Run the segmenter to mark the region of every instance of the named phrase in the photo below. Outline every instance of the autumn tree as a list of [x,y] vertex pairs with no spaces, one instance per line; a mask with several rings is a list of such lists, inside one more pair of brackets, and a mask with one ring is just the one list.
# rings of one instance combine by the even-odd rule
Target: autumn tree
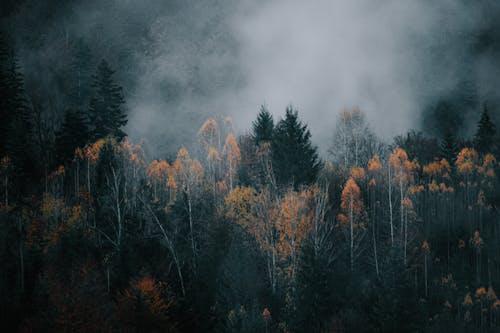
[[117,319],[123,324],[126,331],[146,330],[155,331],[160,330],[166,332],[177,332],[177,325],[173,319],[171,314],[174,303],[173,298],[167,294],[167,283],[155,280],[151,277],[147,276],[136,280],[132,280],[128,288],[119,295],[117,305]]
[[192,254],[193,267],[196,272],[196,267],[197,247],[196,243],[193,206],[197,194],[204,177],[204,171],[199,161],[191,158],[187,149],[183,147],[178,151],[177,158],[174,163],[175,173],[178,179],[179,188],[182,192],[185,198],[186,207],[189,224],[189,236]]
[[358,250],[366,229],[366,223],[367,217],[361,197],[361,190],[352,177],[347,180],[342,191],[341,208],[341,212],[338,217],[338,219],[340,226],[343,230],[348,230],[349,248],[350,265],[351,273],[354,269],[354,265],[355,259],[359,254]]
[[235,180],[237,173],[237,168],[241,158],[241,153],[233,133],[231,131],[227,136],[225,142],[222,152],[222,155],[224,158],[226,166],[226,172],[228,180],[229,185],[229,189],[232,190],[234,186]]
[[359,108],[355,108],[351,111],[346,110],[339,113],[336,126],[334,133],[333,143],[329,149],[329,153],[333,156],[334,161],[343,165],[346,171],[351,167],[364,165],[371,156],[380,153],[380,144],[366,122],[365,116]]
[[[408,192],[414,179],[414,171],[420,167],[418,163],[414,161],[410,161],[406,152],[400,148],[396,148],[389,157],[390,168],[394,170],[394,174],[393,176],[399,190],[399,204],[400,208],[399,211],[400,223],[399,227],[401,238],[401,242],[404,246],[404,262],[406,263],[407,236],[408,227],[405,212],[405,208],[410,208],[409,203]],[[391,227],[391,240],[393,236],[393,232]],[[390,178],[389,182],[393,181]]]

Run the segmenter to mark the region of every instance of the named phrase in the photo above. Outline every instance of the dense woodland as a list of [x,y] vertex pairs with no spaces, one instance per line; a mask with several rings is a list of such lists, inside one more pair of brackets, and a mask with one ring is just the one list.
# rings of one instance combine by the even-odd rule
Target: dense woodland
[[432,137],[413,130],[386,143],[376,136],[359,108],[339,112],[327,156],[320,156],[311,141],[311,133],[292,105],[276,120],[263,105],[246,135],[236,135],[230,116],[208,118],[198,132],[195,145],[188,143],[172,156],[157,156],[144,144],[132,141],[126,136],[127,108],[124,94],[111,65],[103,59],[92,72],[80,71],[85,56],[75,58],[66,92],[63,121],[57,123],[24,85],[23,72],[9,43],[3,38],[0,47],[0,174],[1,178],[0,205],[0,325],[13,331],[224,332],[406,332],[422,331],[491,332],[500,330],[500,252],[498,135],[486,104],[476,111],[481,115],[473,137],[459,137],[451,130]]

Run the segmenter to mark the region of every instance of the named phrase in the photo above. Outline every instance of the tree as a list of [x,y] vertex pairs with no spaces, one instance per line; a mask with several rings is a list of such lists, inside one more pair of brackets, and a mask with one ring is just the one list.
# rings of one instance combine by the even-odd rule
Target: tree
[[285,118],[281,120],[277,125],[274,132],[272,144],[272,156],[273,166],[277,183],[281,185],[287,185],[292,184],[297,188],[303,184],[309,184],[314,181],[320,168],[320,164],[317,149],[311,142],[311,134],[306,125],[302,124],[298,117],[298,111],[294,110],[292,106],[288,106],[286,110]]
[[252,138],[254,142],[257,146],[264,142],[271,142],[273,134],[274,127],[274,123],[273,118],[271,114],[264,105],[262,105],[259,113],[256,120],[252,124]]
[[60,130],[56,134],[56,155],[59,162],[66,162],[73,157],[76,148],[83,148],[89,140],[88,124],[83,114],[78,110],[67,110],[65,114],[64,120]]
[[359,246],[360,239],[364,236],[366,225],[365,225],[367,217],[361,197],[361,192],[359,187],[351,176],[347,181],[343,189],[341,199],[341,212],[338,217],[341,227],[349,230],[350,270],[353,271],[356,252]]
[[480,153],[484,153],[493,152],[496,130],[496,128],[494,124],[491,120],[486,106],[485,105],[482,113],[481,117],[478,123],[478,128],[473,141],[476,150]]
[[7,135],[0,140],[4,147],[0,147],[11,157],[17,174],[24,176],[34,176],[36,168],[32,144],[33,124],[33,118],[32,109],[29,108],[24,85],[24,77],[14,55],[10,54],[5,65],[5,88],[5,94],[0,105],[2,116],[0,130],[4,131],[1,135]]
[[229,189],[231,190],[234,188],[235,178],[237,174],[237,167],[240,161],[241,157],[241,153],[235,138],[231,131],[227,136],[225,142],[222,152],[222,155],[224,158],[227,170],[226,172],[229,182]]
[[370,157],[376,154],[380,154],[382,146],[366,122],[364,113],[360,109],[356,108],[351,111],[344,111],[340,113],[337,118],[337,122],[334,134],[333,143],[329,150],[335,162],[343,164],[345,171],[354,166],[365,165]]
[[448,131],[441,142],[440,149],[441,147],[441,157],[445,158],[446,160],[450,162],[454,162],[459,151],[455,136],[453,134],[451,131]]
[[413,130],[411,130],[405,135],[399,135],[394,138],[394,143],[395,147],[401,148],[407,153],[409,160],[416,160],[422,164],[431,162],[435,158],[435,153],[439,151],[439,145],[436,139],[427,137],[421,132]]
[[93,82],[94,94],[90,102],[88,113],[90,123],[92,127],[91,130],[93,140],[99,139],[109,135],[121,139],[126,135],[121,128],[127,124],[127,117],[123,109],[125,102],[123,95],[122,88],[114,82],[113,77],[114,72],[105,60],[102,60],[97,69],[96,73],[93,77]]
[[164,296],[166,287],[166,283],[157,281],[150,277],[146,277],[131,282],[129,287],[118,297],[117,313],[119,321],[124,324],[126,330],[138,331],[142,330],[151,331],[176,332],[176,324],[169,315],[175,303],[171,297],[167,298]]

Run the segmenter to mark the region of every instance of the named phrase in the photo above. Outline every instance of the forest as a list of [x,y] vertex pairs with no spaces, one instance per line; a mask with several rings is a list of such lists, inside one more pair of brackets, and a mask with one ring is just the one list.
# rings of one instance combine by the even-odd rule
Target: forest
[[[23,66],[11,35],[0,34],[0,326],[4,332],[267,332],[500,332],[500,254],[500,136],[496,129],[497,103],[474,103],[476,117],[464,118],[462,126],[472,128],[471,134],[458,130],[452,120],[441,115],[433,131],[409,130],[390,139],[379,137],[360,107],[335,110],[327,154],[320,153],[302,111],[292,104],[275,111],[256,104],[251,125],[246,130],[236,130],[230,110],[205,117],[189,142],[171,144],[176,150],[159,151],[147,140],[134,140],[126,133],[130,125],[128,96],[114,62],[90,57],[88,46],[77,43],[62,80],[53,95],[47,95]],[[176,127],[175,120],[164,126]]]

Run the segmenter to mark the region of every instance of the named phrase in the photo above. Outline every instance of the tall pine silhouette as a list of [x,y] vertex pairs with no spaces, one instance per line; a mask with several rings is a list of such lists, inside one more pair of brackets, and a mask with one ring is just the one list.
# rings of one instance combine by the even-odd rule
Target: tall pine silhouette
[[93,82],[94,94],[90,102],[88,116],[90,122],[91,134],[92,139],[95,140],[110,135],[115,137],[121,139],[126,135],[121,129],[127,122],[127,117],[123,108],[125,101],[123,95],[122,88],[114,82],[113,77],[114,72],[106,61],[102,60],[97,69],[96,73],[93,77]]
[[74,155],[75,149],[79,147],[83,147],[89,140],[88,122],[80,110],[70,110],[72,109],[66,111],[63,123],[60,130],[56,133],[56,154],[59,162],[61,163],[70,160]]
[[256,120],[252,124],[252,138],[256,146],[264,142],[271,142],[274,128],[274,122],[273,118],[271,114],[264,105],[261,108]]
[[272,156],[273,166],[277,182],[281,185],[288,185],[293,184],[296,188],[303,184],[309,184],[314,181],[319,170],[320,164],[316,147],[310,142],[311,134],[306,125],[301,122],[298,117],[298,111],[294,110],[292,106],[288,106],[286,110],[285,118],[281,120],[277,125],[274,132],[272,144]]
[[485,106],[481,115],[481,117],[478,123],[478,128],[476,133],[474,137],[474,145],[477,151],[481,153],[486,153],[493,152],[494,148],[494,143],[496,131],[495,125],[491,120],[486,106]]

